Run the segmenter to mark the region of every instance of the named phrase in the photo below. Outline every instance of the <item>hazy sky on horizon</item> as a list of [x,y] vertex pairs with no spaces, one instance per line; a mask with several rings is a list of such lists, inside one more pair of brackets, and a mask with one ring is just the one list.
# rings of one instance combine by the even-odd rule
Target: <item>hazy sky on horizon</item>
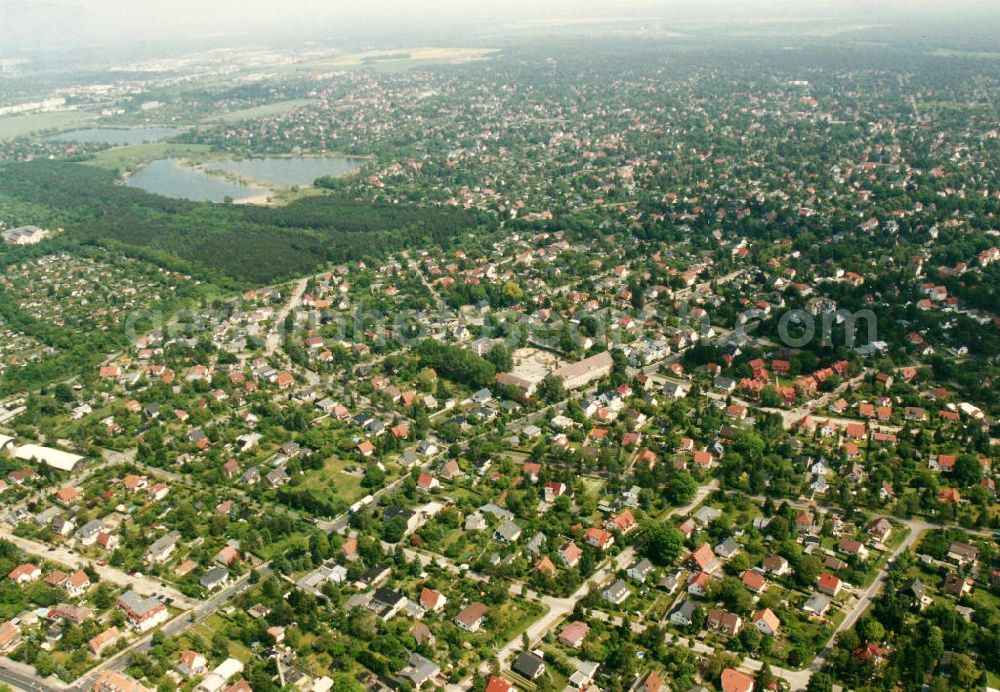
[[213,36],[245,36],[252,38],[301,35],[312,39],[323,32],[377,36],[380,29],[396,35],[408,28],[418,32],[438,25],[471,26],[510,26],[544,19],[636,17],[668,21],[797,17],[867,19],[873,21],[931,16],[955,21],[964,17],[1000,17],[1000,0],[621,0],[610,2],[591,0],[85,0],[0,0],[0,57],[10,57],[17,52],[38,48],[95,47],[117,43]]

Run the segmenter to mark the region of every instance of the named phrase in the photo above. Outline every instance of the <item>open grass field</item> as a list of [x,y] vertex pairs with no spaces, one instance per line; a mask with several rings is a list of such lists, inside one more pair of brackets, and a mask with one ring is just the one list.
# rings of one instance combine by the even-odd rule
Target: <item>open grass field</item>
[[181,158],[197,162],[211,151],[211,146],[199,144],[185,144],[158,142],[115,147],[101,152],[92,160],[87,163],[106,169],[128,172],[154,159],[169,157],[176,158]]
[[[223,629],[226,623],[226,619],[218,613],[214,613],[201,622],[197,624],[189,630],[193,634],[197,634],[203,641],[208,642],[212,641],[214,633]],[[239,642],[229,638],[228,644],[229,646],[229,655],[241,661],[246,662],[253,658],[253,653]],[[190,646],[190,638],[185,636],[185,644]]]
[[606,484],[605,480],[601,478],[590,476],[584,476],[582,480],[587,490],[587,492],[598,498],[603,491]]
[[318,489],[330,487],[336,490],[338,496],[350,505],[368,493],[361,486],[361,476],[359,472],[352,473],[347,471],[347,467],[364,468],[357,460],[345,460],[335,456],[327,459],[322,471],[308,473],[301,484],[302,488],[313,488]]
[[98,117],[93,113],[82,111],[57,111],[52,112],[17,115],[0,117],[0,139],[9,139],[37,132],[66,129],[89,124]]
[[203,119],[208,122],[234,122],[273,115],[296,108],[316,103],[314,99],[294,99],[230,112],[211,116]]

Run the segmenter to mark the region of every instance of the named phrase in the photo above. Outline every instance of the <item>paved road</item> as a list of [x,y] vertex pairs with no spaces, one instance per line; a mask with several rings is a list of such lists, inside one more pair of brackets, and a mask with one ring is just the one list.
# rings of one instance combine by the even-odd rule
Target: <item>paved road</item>
[[[581,585],[569,598],[559,598],[548,596],[540,600],[549,608],[541,617],[529,625],[525,632],[531,645],[541,640],[550,629],[573,611],[577,603],[589,593],[591,581],[602,585],[620,565],[624,566],[631,563],[634,558],[634,550],[630,545],[617,556],[606,561],[604,566],[597,570],[588,582]],[[504,670],[509,669],[509,659],[523,648],[523,636],[518,636],[507,643],[496,653]]]
[[31,692],[50,692],[55,689],[69,689],[66,684],[54,677],[42,679],[35,675],[33,667],[24,665],[4,657],[0,657],[0,682],[9,686],[16,691]]
[[[797,671],[771,666],[772,673],[786,680],[793,691],[806,689],[812,675],[822,669],[838,635],[854,626],[875,599],[880,595],[889,570],[889,564],[914,545],[924,531],[943,526],[918,519],[903,519],[892,516],[892,520],[906,525],[909,531],[905,539],[893,550],[885,564],[879,571],[872,583],[864,591],[860,593],[843,620],[808,667]],[[748,657],[743,660],[740,669],[748,673],[758,672],[762,667],[761,661]],[[795,508],[804,509],[816,506],[832,509],[831,506],[809,502],[793,501],[789,505]],[[993,531],[958,527],[949,527],[983,537],[991,537]],[[749,496],[755,500],[762,501],[764,496]]]
[[[591,583],[603,586],[617,571],[630,565],[635,560],[635,549],[629,545],[617,555],[607,558],[596,572],[568,598],[545,597],[540,600],[550,608],[547,612],[531,624],[526,631],[530,643],[534,644],[541,640],[550,629],[574,610],[577,603],[589,593]],[[675,514],[687,514],[704,501],[705,498],[719,487],[717,479],[699,488],[693,501],[686,506],[672,509],[665,514],[667,518]],[[502,647],[497,654],[503,668],[509,669],[508,659],[522,649],[522,637],[518,636]]]
[[408,267],[414,272],[431,295],[438,310],[443,312],[448,310],[447,306],[437,291],[428,281],[420,267],[416,259],[408,259]]
[[127,586],[144,595],[158,593],[174,599],[177,607],[187,609],[194,607],[198,602],[186,596],[170,585],[153,578],[142,576],[133,576],[108,565],[99,565],[66,549],[47,545],[15,536],[5,528],[0,530],[0,537],[13,543],[24,551],[37,555],[46,560],[64,565],[73,569],[80,569],[89,564],[97,571],[102,580],[123,586]]
[[303,277],[296,282],[290,298],[275,315],[273,325],[266,338],[265,353],[266,356],[273,355],[282,342],[282,338],[284,334],[284,321],[291,311],[301,305],[301,301],[307,284],[311,277]]
[[[249,573],[205,601],[195,601],[181,594],[171,587],[162,587],[157,581],[144,577],[133,577],[113,568],[95,566],[103,579],[115,583],[130,586],[138,592],[147,595],[155,592],[175,598],[175,605],[187,611],[165,624],[160,630],[169,637],[176,636],[221,608],[246,589]],[[148,651],[151,647],[152,632],[136,640],[123,651],[102,662],[70,686],[53,678],[46,680],[40,679],[29,666],[21,666],[4,658],[0,658],[0,680],[17,690],[36,691],[59,689],[81,692],[90,688],[100,671],[107,668],[124,671],[133,653]],[[4,536],[26,550],[44,555],[46,559],[73,567],[84,562],[71,552],[64,555],[70,559],[62,560],[52,551],[48,551],[44,545],[40,552],[32,542],[12,536]],[[269,563],[264,563],[256,569],[263,579],[273,572]]]
[[[249,572],[237,581],[220,591],[209,599],[201,603],[188,613],[182,613],[159,629],[166,637],[176,637],[189,628],[195,625],[226,605],[230,601],[248,588]],[[156,629],[135,641],[128,648],[108,659],[75,682],[73,686],[73,692],[81,692],[89,689],[101,669],[108,669],[122,671],[126,669],[133,653],[147,653],[152,647],[152,637]],[[256,569],[263,579],[273,573],[269,563],[264,563]]]
[[[823,648],[816,656],[808,668],[798,671],[779,669],[772,666],[772,672],[788,682],[792,690],[805,690],[813,674],[822,669],[838,635],[852,627],[868,608],[873,600],[881,593],[883,584],[888,574],[888,564],[913,545],[921,532],[912,528],[901,544],[892,552],[888,561],[880,570],[870,586],[862,592],[841,623],[836,629]],[[754,659],[744,659],[744,665],[752,671],[761,669],[762,664]]]
[[[191,609],[190,613],[181,615],[165,625],[162,630],[167,636],[174,636],[213,613],[245,589],[245,582],[239,581],[204,602],[192,601],[170,587],[163,587],[151,579],[132,577],[112,568],[101,573],[102,579],[131,586],[141,593],[159,592],[176,598],[177,602]],[[618,554],[607,559],[592,576],[590,581],[567,598],[544,596],[537,598],[548,607],[546,613],[528,627],[526,633],[533,644],[539,641],[552,627],[569,614],[589,591],[591,581],[601,587],[615,572],[631,563],[635,557],[635,550],[630,545]],[[280,345],[284,319],[300,303],[308,278],[297,281],[290,299],[275,317],[275,325],[267,337],[266,353],[271,356]],[[129,648],[105,662],[76,682],[72,689],[87,689],[100,669],[107,667],[124,669],[132,653],[149,650],[152,633],[134,642]],[[0,667],[0,679],[18,689],[35,690],[70,687],[60,683],[49,685],[28,673]],[[16,542],[23,541],[22,547],[69,565],[79,564],[80,558],[67,551],[50,551],[47,547],[12,537]],[[878,591],[885,574],[884,569],[852,611],[851,616],[837,631],[850,627]],[[717,480],[699,489],[693,502],[686,507],[674,509],[666,514],[688,513],[718,487]],[[812,669],[798,672],[774,669],[776,674],[789,680],[795,689],[806,686]],[[565,401],[527,415],[514,422],[509,429],[518,430],[540,419]],[[503,667],[521,645],[523,637],[516,637],[497,652]],[[331,521],[317,522],[325,531],[343,531],[347,526],[349,515],[345,513]],[[653,372],[662,365],[676,360],[683,355],[681,351],[641,369],[645,372]],[[407,551],[424,564],[434,561],[442,565],[442,560],[414,551]],[[402,478],[374,493],[376,497],[395,490],[404,479]],[[915,532],[894,553],[893,558],[915,540]],[[759,662],[747,659],[743,665],[752,670],[761,668]],[[271,573],[270,565],[266,563],[257,569],[263,577]],[[459,570],[451,561],[443,560],[443,566],[452,571]],[[432,287],[427,286],[438,302],[440,297]],[[523,585],[511,584],[512,590],[523,590]],[[426,460],[423,466],[428,468],[434,460]],[[486,579],[483,575],[473,574],[471,578]],[[419,269],[415,268],[422,281],[426,281]],[[526,597],[538,596],[528,591]],[[818,670],[821,662],[814,664]],[[112,463],[111,457],[104,463]]]

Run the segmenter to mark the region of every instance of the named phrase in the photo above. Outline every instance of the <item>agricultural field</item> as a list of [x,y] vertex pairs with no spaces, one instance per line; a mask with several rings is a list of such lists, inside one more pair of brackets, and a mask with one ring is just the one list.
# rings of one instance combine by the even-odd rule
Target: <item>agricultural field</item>
[[68,129],[89,124],[97,118],[96,114],[83,111],[57,111],[22,115],[12,115],[0,117],[0,140],[14,138],[34,133]]
[[317,63],[315,66],[321,68],[370,68],[380,71],[394,71],[435,64],[459,64],[483,59],[496,52],[494,48],[447,48],[421,48],[398,51],[371,51],[347,54]]

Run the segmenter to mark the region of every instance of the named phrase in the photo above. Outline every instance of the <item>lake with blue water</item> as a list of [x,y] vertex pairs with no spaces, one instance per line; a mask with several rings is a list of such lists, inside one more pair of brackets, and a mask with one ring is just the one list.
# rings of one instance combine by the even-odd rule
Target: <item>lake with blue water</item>
[[147,164],[126,179],[126,185],[164,196],[199,201],[222,202],[228,197],[236,201],[258,196],[268,192],[265,188],[237,183],[210,175],[202,171],[182,166],[174,159],[157,159]]
[[302,187],[311,186],[316,178],[327,176],[336,177],[353,171],[364,165],[365,159],[325,156],[323,157],[270,157],[230,160],[214,162],[208,166],[212,170],[219,170],[276,187],[285,188],[296,186]]
[[260,196],[269,192],[269,188],[310,187],[316,178],[324,176],[336,177],[358,169],[366,163],[364,159],[340,157],[267,157],[217,161],[206,165],[207,170],[235,175],[242,179],[255,181],[260,184],[245,184],[197,169],[184,166],[174,159],[165,158],[151,161],[126,179],[126,185],[167,197],[216,202],[230,198],[237,201]]

